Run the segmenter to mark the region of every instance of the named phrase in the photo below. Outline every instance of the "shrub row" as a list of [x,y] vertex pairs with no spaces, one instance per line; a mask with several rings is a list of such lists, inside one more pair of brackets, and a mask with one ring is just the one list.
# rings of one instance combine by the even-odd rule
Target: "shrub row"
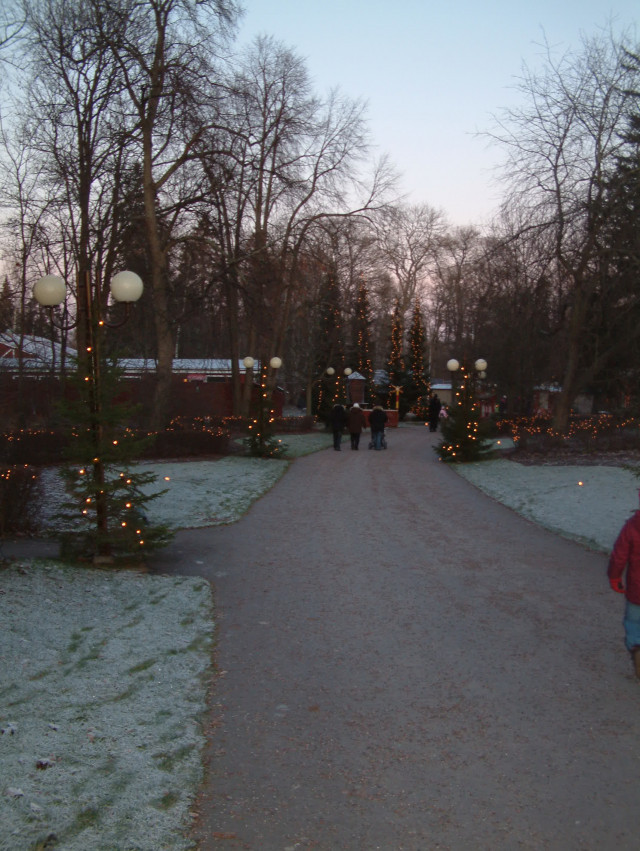
[[[28,464],[36,466],[44,466],[60,464],[67,460],[71,439],[67,432],[51,431],[22,431],[3,435],[0,447],[0,464],[9,466]],[[229,449],[229,432],[221,429],[183,429],[181,430],[168,430],[151,435],[151,440],[141,456],[145,459],[210,455],[225,455]]]

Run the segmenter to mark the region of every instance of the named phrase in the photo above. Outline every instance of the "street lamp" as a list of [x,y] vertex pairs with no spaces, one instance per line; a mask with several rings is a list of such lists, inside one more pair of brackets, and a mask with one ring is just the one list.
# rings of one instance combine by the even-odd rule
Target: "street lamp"
[[[346,388],[340,384],[338,378],[336,378],[336,389],[334,392],[334,401],[336,401],[343,396],[346,400]],[[324,375],[332,379],[336,374],[336,369],[331,366],[326,368]],[[345,379],[351,375],[353,371],[350,367],[345,367],[343,370],[343,375]]]
[[459,360],[453,358],[448,360],[446,366],[451,374],[451,387],[450,391],[451,395],[451,405],[455,404],[454,403],[454,381],[456,373],[460,366]]
[[[461,366],[459,360],[452,358],[447,361],[446,367],[451,374],[451,386],[452,402],[453,404],[454,390],[454,378]],[[479,358],[475,360],[474,367],[478,378],[482,379],[486,378],[487,361],[483,358]],[[463,371],[464,373],[464,367],[462,367]]]
[[[112,324],[107,323],[101,318],[94,302],[89,273],[85,275],[84,282],[78,289],[78,310],[84,317],[84,347],[86,354],[86,374],[84,379],[88,386],[88,399],[92,455],[93,483],[96,510],[97,550],[94,561],[110,561],[107,494],[105,490],[105,473],[103,457],[103,423],[101,406],[100,341],[98,331],[104,327],[117,327],[127,320],[130,308],[142,295],[143,285],[141,278],[131,271],[123,271],[114,276],[110,285],[111,295],[115,302],[124,303],[127,309],[125,318],[120,322]],[[64,279],[55,275],[46,275],[34,283],[33,294],[37,302],[52,313],[54,308],[64,302],[67,288]]]

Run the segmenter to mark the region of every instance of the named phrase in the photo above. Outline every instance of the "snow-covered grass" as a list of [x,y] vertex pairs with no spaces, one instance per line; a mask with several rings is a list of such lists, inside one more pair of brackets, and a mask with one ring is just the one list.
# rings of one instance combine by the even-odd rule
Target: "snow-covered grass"
[[190,807],[202,775],[201,754],[204,743],[201,721],[205,709],[213,630],[211,588],[203,579],[154,577],[128,572],[113,573],[42,563],[10,566],[0,573],[2,640],[0,652],[0,850],[13,851],[50,847],[73,851],[96,849],[174,850],[190,848],[185,836]]
[[[268,491],[283,475],[292,459],[330,447],[333,437],[325,432],[313,432],[308,434],[283,435],[280,439],[287,446],[284,458],[266,459],[233,456],[217,460],[144,463],[135,468],[141,472],[151,472],[157,474],[157,481],[144,490],[149,493],[165,490],[163,494],[148,504],[148,514],[151,522],[165,524],[172,528],[192,528],[235,522],[246,512],[256,498]],[[44,488],[47,495],[42,514],[42,521],[46,529],[52,530],[55,525],[54,515],[65,496],[63,482],[55,468],[43,471]]]
[[[191,847],[186,837],[190,807],[201,779],[202,725],[205,712],[213,630],[211,589],[202,579],[159,577],[121,571],[80,570],[51,563],[18,562],[0,571],[0,699],[0,850],[11,851],[44,848],[49,836],[51,847],[74,851],[99,849],[180,850]],[[637,505],[638,480],[628,470],[611,467],[530,467],[499,459],[452,468],[479,488],[539,524],[603,550],[609,549],[621,525]],[[148,464],[169,492],[148,505],[151,519],[178,528],[234,522],[285,473],[289,461],[233,457],[212,461]],[[330,434],[283,435],[290,458],[331,445]],[[49,524],[62,487],[52,471],[46,481],[48,504],[44,513]]]
[[638,506],[638,491],[640,481],[630,469],[607,466],[529,466],[502,459],[453,466],[458,473],[495,499],[536,523],[564,536],[578,541],[596,550],[609,551],[623,523]]

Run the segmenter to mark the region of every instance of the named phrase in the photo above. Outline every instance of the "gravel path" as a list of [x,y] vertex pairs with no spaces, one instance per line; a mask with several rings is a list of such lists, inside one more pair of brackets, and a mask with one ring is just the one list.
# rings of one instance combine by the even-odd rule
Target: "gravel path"
[[640,692],[622,645],[621,598],[610,592],[604,575],[606,558],[536,527],[476,490],[436,457],[430,446],[439,438],[424,429],[390,430],[388,452],[358,451],[327,451],[297,460],[284,478],[234,526],[183,532],[157,559],[158,570],[206,574],[216,587],[219,672],[213,689],[208,781],[200,802],[199,849],[320,849],[324,851],[430,851],[434,849],[637,849],[640,830],[638,763],[640,756]]

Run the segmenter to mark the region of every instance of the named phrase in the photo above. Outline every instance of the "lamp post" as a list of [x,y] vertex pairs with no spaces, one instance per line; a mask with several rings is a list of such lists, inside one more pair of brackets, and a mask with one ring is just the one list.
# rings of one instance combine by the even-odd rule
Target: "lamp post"
[[[336,369],[332,366],[330,366],[325,369],[324,375],[328,376],[331,380],[336,374]],[[343,370],[343,375],[346,379],[352,374],[353,370],[349,367],[345,367]],[[334,402],[336,401],[336,397],[340,396],[339,384],[334,394]],[[346,389],[344,394],[346,400]]]
[[[100,333],[103,327],[117,327],[126,321],[131,305],[139,299],[143,291],[143,283],[138,275],[129,271],[123,271],[114,276],[110,285],[111,295],[115,302],[125,303],[127,310],[125,318],[120,323],[108,324],[99,316],[99,306],[94,303],[93,293],[88,272],[78,288],[78,308],[85,318],[83,345],[86,356],[82,362],[85,366],[84,380],[87,384],[92,458],[93,491],[96,511],[97,549],[94,561],[110,561],[111,552],[109,542],[107,494],[105,488],[105,472],[103,456],[103,430],[100,362]],[[47,275],[37,280],[33,288],[33,295],[37,302],[53,314],[53,308],[65,302],[67,286],[60,276]]]
[[[456,358],[451,358],[446,365],[451,374],[451,386],[452,402],[453,404],[454,392],[454,379],[460,367],[460,363]],[[474,364],[474,367],[478,378],[483,379],[486,377],[487,361],[483,358],[477,358]]]

